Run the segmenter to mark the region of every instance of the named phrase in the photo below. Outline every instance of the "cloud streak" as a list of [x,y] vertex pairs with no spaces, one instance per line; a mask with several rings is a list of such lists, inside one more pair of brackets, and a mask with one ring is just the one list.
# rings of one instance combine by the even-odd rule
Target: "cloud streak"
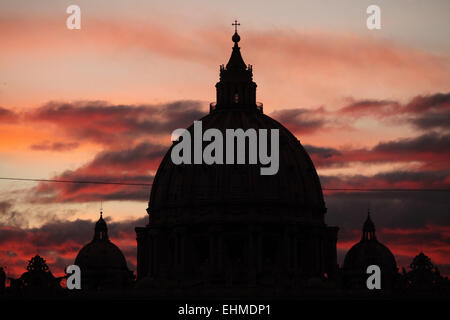
[[279,121],[284,125],[291,131],[296,134],[304,135],[305,134],[310,134],[322,129],[326,126],[327,123],[324,117],[325,111],[323,108],[315,109],[307,109],[298,108],[294,109],[284,109],[275,111],[270,115]]
[[48,123],[54,125],[59,131],[64,133],[69,137],[81,142],[90,141],[110,146],[128,144],[138,138],[150,135],[160,136],[165,134],[169,135],[174,129],[188,126],[193,121],[203,116],[205,105],[198,101],[179,101],[158,105],[112,105],[105,102],[93,101],[65,103],[50,102],[26,115],[27,119],[34,122]]
[[[78,169],[72,171],[68,170],[53,178],[57,180],[114,182],[120,182],[140,184],[148,184],[152,183],[155,172],[161,159],[167,150],[167,147],[161,145],[144,142],[127,149],[110,150],[99,153],[94,159]],[[143,201],[147,199],[149,195],[149,187],[141,186],[117,185],[98,184],[64,183],[59,184],[42,182],[32,190],[31,202],[45,203],[52,202],[78,202],[108,200],[136,200]]]
[[16,121],[18,117],[16,113],[15,113],[11,110],[4,108],[0,106],[0,123],[16,122],[14,121]]
[[450,131],[450,93],[438,93],[429,95],[419,95],[414,97],[407,104],[402,104],[398,101],[384,100],[364,100],[354,101],[338,110],[338,114],[354,118],[373,117],[382,120],[394,120],[398,122],[402,122],[411,124],[416,128],[426,131],[434,129],[439,129],[443,131]]
[[30,149],[37,151],[55,151],[60,152],[69,151],[75,149],[79,147],[79,143],[75,142],[55,142],[43,141],[43,142],[36,144],[30,145]]
[[388,141],[380,142],[372,148],[361,148],[357,149],[347,148],[317,147],[318,146],[305,145],[306,150],[310,152],[315,165],[320,168],[335,167],[348,167],[356,163],[372,164],[387,163],[397,163],[419,162],[424,170],[443,170],[448,169],[448,163],[450,163],[450,135],[446,134],[428,133],[412,138],[404,138]]

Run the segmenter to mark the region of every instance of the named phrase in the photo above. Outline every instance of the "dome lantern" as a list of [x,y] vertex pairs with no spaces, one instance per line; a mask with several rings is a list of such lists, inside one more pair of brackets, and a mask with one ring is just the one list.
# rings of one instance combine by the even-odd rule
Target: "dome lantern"
[[256,99],[256,84],[253,80],[252,65],[246,65],[242,57],[238,43],[241,39],[237,31],[237,26],[241,24],[236,21],[231,25],[235,26],[235,32],[232,38],[234,44],[230,58],[226,66],[222,65],[220,67],[220,80],[216,85],[216,103],[211,103],[211,111],[223,109],[237,109],[235,108],[250,110],[262,110],[262,108],[257,106]]
[[108,236],[108,232],[107,225],[105,221],[102,216],[102,209],[100,212],[100,217],[95,226],[94,239],[95,240],[99,240],[106,241],[109,239]]
[[362,240],[365,241],[376,240],[375,229],[375,227],[373,222],[371,219],[370,214],[370,210],[369,208],[367,218],[363,226],[363,231]]

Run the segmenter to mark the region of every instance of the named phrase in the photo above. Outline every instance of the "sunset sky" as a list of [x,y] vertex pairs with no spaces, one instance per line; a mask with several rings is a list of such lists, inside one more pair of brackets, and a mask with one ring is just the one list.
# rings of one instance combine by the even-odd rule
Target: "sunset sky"
[[[296,135],[312,157],[324,188],[387,188],[450,189],[450,2],[446,0],[424,1],[408,0],[386,1],[343,0],[337,1],[191,1],[102,0],[52,1],[1,0],[0,5],[0,177],[110,181],[150,183],[175,129],[185,127],[208,112],[208,104],[215,100],[215,84],[219,78],[219,65],[227,62],[231,52],[234,19],[239,19],[240,45],[245,62],[253,65],[254,81],[258,84],[257,100],[264,103],[264,112],[282,123]],[[38,252],[47,260],[54,274],[61,275],[65,265],[72,264],[79,249],[91,239],[102,201],[112,240],[122,249],[132,270],[136,270],[136,244],[134,226],[144,226],[150,187],[46,183],[0,180],[0,266],[7,266],[7,276],[15,277],[24,272],[28,260]],[[413,257],[421,251],[428,255],[444,274],[450,275],[450,192],[325,192],[327,209],[326,224],[339,226],[338,253],[340,264],[345,253],[359,239],[369,204],[379,240],[392,250],[400,267],[408,267]],[[372,3],[381,7],[381,30],[367,30],[366,9]],[[81,30],[68,30],[66,7],[75,3],[81,7]]]

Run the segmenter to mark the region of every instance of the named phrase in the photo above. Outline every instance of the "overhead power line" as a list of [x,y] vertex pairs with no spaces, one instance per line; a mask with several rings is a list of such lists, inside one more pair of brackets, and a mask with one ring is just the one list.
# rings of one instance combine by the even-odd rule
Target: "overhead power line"
[[[109,182],[103,181],[81,180],[52,179],[42,179],[24,178],[4,177],[0,177],[0,180],[20,181],[37,182],[60,183],[85,184],[112,185],[137,186],[143,186],[148,187],[152,186],[152,183],[145,183],[123,182]],[[438,192],[450,192],[450,188],[326,188],[326,187],[321,190],[330,191],[350,191],[373,192]]]
[[149,183],[143,183],[121,182],[108,182],[102,181],[80,180],[76,180],[54,179],[43,179],[23,178],[1,177],[0,176],[0,180],[24,181],[33,182],[39,182],[62,183],[85,184],[89,184],[112,185],[117,185],[140,186],[150,186],[153,184]]

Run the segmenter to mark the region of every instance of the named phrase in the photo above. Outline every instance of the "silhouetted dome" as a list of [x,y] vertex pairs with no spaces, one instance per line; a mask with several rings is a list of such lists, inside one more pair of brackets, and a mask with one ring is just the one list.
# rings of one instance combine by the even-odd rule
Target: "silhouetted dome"
[[[225,129],[266,129],[270,138],[270,129],[279,129],[279,169],[276,175],[260,175],[260,165],[239,164],[193,165],[187,164],[175,165],[171,159],[171,147],[162,161],[155,176],[151,191],[148,211],[152,219],[191,219],[196,215],[203,216],[207,213],[209,217],[229,216],[234,204],[239,211],[248,207],[248,215],[265,216],[282,220],[286,217],[304,219],[304,221],[322,223],[326,211],[320,182],[313,163],[298,139],[280,123],[263,113],[262,104],[256,103],[256,85],[253,81],[252,65],[246,66],[242,58],[236,41],[227,67],[220,66],[220,80],[216,85],[218,102],[211,105],[210,113],[201,119],[203,132],[210,128],[219,129],[225,138]],[[193,125],[188,128],[193,138]],[[237,40],[237,31],[233,37]]]
[[[287,292],[287,288],[299,293],[306,279],[325,277],[335,279],[337,274],[336,245],[338,228],[326,226],[324,219],[326,210],[319,178],[309,156],[297,138],[281,124],[263,113],[262,104],[256,101],[256,84],[253,80],[253,67],[245,64],[238,45],[240,38],[236,32],[233,38],[234,44],[229,62],[220,66],[220,79],[216,84],[216,102],[210,104],[210,113],[188,128],[191,138],[191,144],[190,163],[176,165],[172,160],[171,154],[174,147],[186,146],[190,144],[179,145],[187,135],[175,141],[161,162],[153,182],[148,206],[149,222],[146,227],[136,227],[138,248],[137,271],[137,286],[140,290],[157,295],[174,294],[175,288],[184,295],[212,296],[217,295],[272,296]],[[225,148],[219,152],[220,144],[215,143],[216,159],[220,164],[194,164],[191,156],[197,157],[203,150],[193,149],[197,144],[193,126],[202,126],[201,132],[213,129],[222,133]],[[259,139],[267,139],[268,154],[275,155],[276,140],[270,138],[278,131],[279,161],[272,175],[264,175],[261,167],[273,167],[273,162],[266,166],[252,156],[250,161],[249,150],[264,154],[255,150],[265,146]],[[242,164],[236,164],[237,152],[233,152],[234,161],[231,160],[227,130],[239,129],[252,136],[244,142],[246,147],[234,145],[235,149],[245,150],[245,158]],[[203,143],[204,148],[211,147],[210,143]],[[235,21],[234,26],[240,25]]]
[[375,240],[373,241],[361,241],[353,246],[348,252],[345,257],[344,264],[344,268],[355,267],[360,267],[364,269],[364,270],[370,265],[388,266],[390,268],[396,268],[396,263],[395,258],[391,252],[386,246]]
[[[258,209],[253,212],[248,212],[261,216],[265,214],[282,217],[281,212],[286,212],[290,215],[300,217],[309,220],[323,220],[323,215],[326,211],[320,182],[312,161],[303,147],[294,135],[278,122],[265,114],[244,108],[226,109],[218,109],[201,119],[204,131],[210,128],[217,128],[225,135],[225,130],[241,128],[245,130],[250,128],[259,129],[279,129],[279,172],[275,175],[260,175],[260,165],[176,165],[171,161],[171,147],[159,167],[152,186],[149,204],[149,212],[152,219],[162,218],[162,211],[166,214],[167,218],[185,216],[193,207],[191,214],[202,212],[201,208],[214,207],[213,211],[203,212],[210,214],[219,213],[224,215],[230,213],[230,205],[222,206],[221,203],[247,205]],[[193,126],[187,129],[193,134]]]
[[343,267],[345,280],[350,287],[365,287],[365,281],[367,277],[366,271],[368,266],[373,265],[379,266],[382,271],[382,288],[386,287],[391,288],[394,276],[397,271],[397,267],[395,257],[388,248],[377,240],[375,233],[375,226],[369,214],[363,226],[363,231],[361,241],[354,245],[347,253],[345,257]]
[[120,249],[109,240],[107,227],[106,223],[101,215],[95,226],[95,231],[93,240],[82,248],[79,252],[74,263],[80,267],[82,274],[82,289],[88,289],[121,288],[129,285],[132,278],[132,272],[128,270],[126,259]]
[[81,266],[85,266],[89,268],[115,268],[120,269],[127,268],[126,260],[123,254],[119,248],[110,241],[97,241],[93,240],[93,241],[84,246],[79,252],[76,258],[75,264]]

